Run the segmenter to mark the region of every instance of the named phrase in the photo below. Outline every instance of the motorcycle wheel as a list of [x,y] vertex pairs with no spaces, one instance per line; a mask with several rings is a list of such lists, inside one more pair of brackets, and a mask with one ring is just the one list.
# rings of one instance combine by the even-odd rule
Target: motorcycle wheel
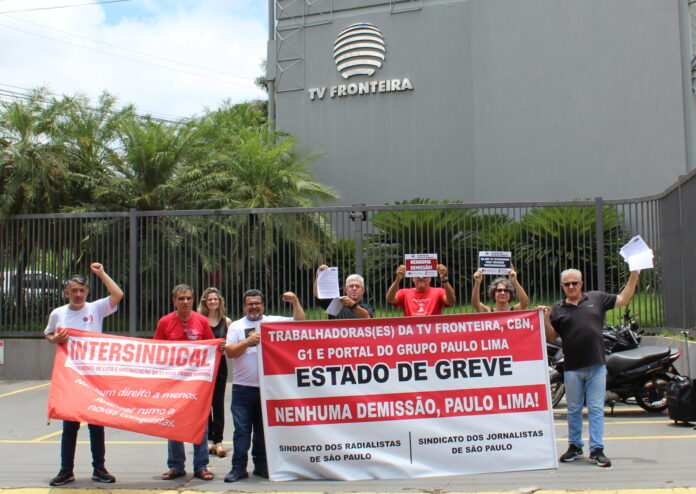
[[551,383],[550,387],[552,403],[552,407],[556,407],[563,397],[565,393],[564,383],[561,381],[555,383]]
[[638,405],[645,410],[649,412],[661,412],[667,408],[667,400],[666,395],[667,387],[671,378],[665,373],[649,375],[640,386],[640,390],[636,393],[635,398]]

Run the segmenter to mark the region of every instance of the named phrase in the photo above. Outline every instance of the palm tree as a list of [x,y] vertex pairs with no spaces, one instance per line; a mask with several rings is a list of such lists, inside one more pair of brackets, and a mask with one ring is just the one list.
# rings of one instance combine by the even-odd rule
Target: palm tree
[[27,224],[13,229],[6,223],[11,214],[56,212],[68,199],[66,181],[67,167],[62,155],[63,145],[53,138],[59,114],[59,105],[53,100],[47,100],[45,90],[36,90],[24,101],[4,103],[0,107],[0,172],[0,231],[2,235],[1,248],[9,252],[3,270],[13,270],[18,283],[15,293],[14,305],[19,311],[18,317],[22,319],[25,308],[22,297],[24,273],[35,254],[53,243],[46,237],[31,242]]
[[[213,207],[238,209],[308,207],[321,202],[333,202],[340,196],[335,190],[314,180],[309,166],[314,156],[301,157],[295,150],[298,141],[289,136],[272,130],[261,112],[251,105],[228,105],[208,117],[214,125],[219,151],[213,166],[219,193]],[[233,230],[237,232],[234,248],[235,264],[230,270],[236,274],[247,269],[247,278],[255,279],[258,286],[264,287],[273,274],[272,257],[279,256],[291,260],[295,269],[302,273],[297,285],[306,284],[306,269],[313,268],[325,253],[326,246],[332,237],[329,222],[326,216],[316,213],[291,214],[263,213],[233,217]],[[280,287],[266,287],[274,291]]]
[[63,155],[68,164],[71,202],[78,205],[93,202],[92,193],[102,182],[104,176],[118,160],[118,138],[120,129],[127,123],[136,120],[136,115],[132,104],[116,109],[116,98],[105,91],[99,98],[96,106],[92,106],[87,98],[83,96],[68,97],[64,96],[60,102],[62,109],[56,128],[56,137],[64,144]]
[[23,213],[41,213],[58,211],[65,201],[65,180],[66,166],[62,157],[63,145],[52,138],[54,133],[58,115],[56,102],[45,103],[46,95],[44,90],[37,90],[32,93],[25,102],[18,101],[0,104],[0,189],[0,222],[4,222],[9,215]]

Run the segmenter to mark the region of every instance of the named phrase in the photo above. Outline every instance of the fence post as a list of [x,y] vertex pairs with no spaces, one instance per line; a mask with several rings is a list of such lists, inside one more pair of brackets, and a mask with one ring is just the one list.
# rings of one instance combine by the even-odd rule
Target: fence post
[[137,217],[135,209],[129,209],[129,242],[130,246],[129,253],[129,292],[128,296],[129,310],[129,333],[131,337],[136,337],[136,332],[137,316],[138,300],[137,291],[139,274],[137,268]]
[[[353,230],[355,242],[355,273],[363,275],[363,257],[362,246],[363,226],[362,224],[366,219],[367,214],[365,210],[359,211],[351,211],[350,217],[354,224]],[[353,206],[364,206],[364,204],[353,204]]]
[[598,290],[604,292],[606,289],[605,270],[604,247],[603,215],[602,199],[601,197],[595,197],[595,222],[596,244],[596,255]]
[[679,274],[681,283],[681,327],[686,329],[688,327],[687,322],[687,316],[686,312],[687,302],[686,296],[687,292],[685,270],[686,269],[685,262],[684,227],[684,198],[682,194],[683,179],[680,175],[677,189],[678,193],[679,240],[680,249],[678,249],[680,264]]

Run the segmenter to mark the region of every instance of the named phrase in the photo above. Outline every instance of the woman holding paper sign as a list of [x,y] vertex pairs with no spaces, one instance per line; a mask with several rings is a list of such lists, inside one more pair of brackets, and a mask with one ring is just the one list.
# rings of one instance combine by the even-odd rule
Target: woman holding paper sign
[[[483,276],[483,271],[479,268],[474,274],[474,284],[471,301],[474,308],[477,312],[498,312],[516,310],[525,310],[529,305],[529,298],[525,291],[518,281],[516,272],[514,268],[509,270],[508,274],[508,278],[498,277],[489,285],[488,292],[489,298],[496,304],[492,308],[484,304],[480,300],[480,289]],[[519,299],[519,303],[512,305],[510,303],[517,295]]]

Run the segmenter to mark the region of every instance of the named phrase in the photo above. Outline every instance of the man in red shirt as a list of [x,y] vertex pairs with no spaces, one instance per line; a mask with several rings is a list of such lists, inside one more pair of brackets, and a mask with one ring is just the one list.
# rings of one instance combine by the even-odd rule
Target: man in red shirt
[[[157,340],[181,341],[196,340],[208,340],[215,339],[208,321],[207,317],[193,311],[194,298],[192,289],[189,285],[179,284],[172,291],[172,299],[176,310],[164,316],[159,320],[154,337]],[[168,463],[169,470],[161,476],[162,480],[172,480],[185,475],[185,459],[184,444],[179,441],[168,440]],[[207,429],[201,442],[194,445],[194,476],[202,480],[211,480],[215,477],[207,468],[209,457],[207,442]]]
[[456,303],[456,295],[447,275],[447,266],[438,263],[437,270],[442,288],[430,287],[432,277],[412,277],[413,288],[398,289],[406,271],[406,265],[401,265],[397,268],[395,280],[389,288],[386,297],[387,302],[397,307],[403,307],[404,316],[425,316],[441,314],[443,307],[448,307]]

